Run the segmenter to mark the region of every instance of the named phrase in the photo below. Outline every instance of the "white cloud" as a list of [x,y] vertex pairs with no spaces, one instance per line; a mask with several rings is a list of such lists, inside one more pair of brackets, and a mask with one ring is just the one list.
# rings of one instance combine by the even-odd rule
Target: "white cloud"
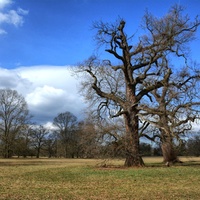
[[30,87],[31,83],[32,82],[30,82],[26,79],[22,78],[15,70],[10,70],[2,68],[0,68],[0,87],[3,88],[17,88],[17,89]]
[[23,18],[23,16],[19,14],[18,13],[18,12],[14,10],[11,10],[6,13],[4,13],[0,12],[0,24],[4,24],[3,23],[14,25],[16,27],[22,26],[24,21]]
[[11,0],[0,0],[0,10],[13,3],[12,2]]
[[[22,26],[24,22],[24,15],[27,15],[28,13],[28,11],[21,8],[16,9],[18,10],[11,9],[7,11],[8,10],[4,10],[5,7],[12,4],[12,1],[8,0],[0,0],[0,26],[7,24],[12,25],[16,27]],[[8,32],[1,27],[0,28],[0,34],[4,34]]]
[[28,94],[27,93],[26,99],[32,111],[33,115],[38,116],[36,115],[42,116],[39,118],[47,119],[54,118],[58,113],[59,112],[65,112],[65,110],[61,111],[61,110],[65,108],[65,99],[67,103],[66,95],[65,91],[61,89],[55,88],[51,86],[43,85],[45,86],[35,88],[34,91]]
[[72,113],[79,118],[82,116],[82,112],[85,107],[83,99],[78,93],[78,81],[72,76],[68,66],[35,66],[31,67],[20,67],[16,69],[9,70],[0,68],[0,88],[9,88],[14,89],[24,96],[28,104],[30,112],[34,115],[34,120],[43,123],[52,122],[53,118],[57,116],[59,113],[68,111]]
[[193,128],[191,129],[195,132],[199,132],[200,128],[200,124],[199,126],[200,122],[199,120],[195,120],[197,121],[191,123]]
[[52,106],[52,102],[56,99],[62,99],[63,96],[65,92],[61,89],[57,89],[53,87],[45,85],[43,87],[39,87],[35,88],[35,90],[31,93],[27,95],[27,98],[26,98],[30,105],[37,106],[39,105],[44,106]]

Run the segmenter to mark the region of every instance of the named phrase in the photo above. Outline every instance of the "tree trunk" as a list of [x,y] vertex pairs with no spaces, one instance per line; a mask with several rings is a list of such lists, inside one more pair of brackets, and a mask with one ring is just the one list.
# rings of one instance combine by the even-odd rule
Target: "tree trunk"
[[129,113],[124,116],[125,120],[126,130],[126,136],[125,151],[126,155],[125,166],[130,167],[135,166],[140,167],[144,166],[144,163],[142,158],[140,154],[139,145],[139,138],[138,129],[139,129],[138,125],[138,121],[137,110],[135,110]]
[[41,157],[40,156],[40,149],[38,147],[36,157],[37,158]]
[[67,154],[68,152],[68,148],[66,144],[65,145],[65,150],[64,148],[65,152],[65,158],[69,157],[68,156]]
[[9,144],[7,143],[6,142],[4,149],[4,158],[11,158],[12,156],[12,151]]
[[180,162],[178,158],[175,150],[173,146],[173,143],[170,141],[166,141],[164,142],[163,142],[161,146],[163,157],[163,162],[168,166],[171,164],[169,163],[173,163]]
[[125,163],[124,166],[129,167],[133,167],[134,166],[139,167],[143,167],[144,165],[144,164],[143,160],[141,156],[137,156],[136,154],[134,155],[132,154],[128,154],[126,157]]
[[163,115],[160,120],[162,121],[163,127],[165,127],[163,131],[163,129],[160,129],[162,138],[161,141],[161,148],[163,156],[163,162],[168,166],[173,163],[178,162],[179,162],[179,160],[177,156],[176,151],[174,148],[173,141],[173,135],[170,131],[169,127],[167,126],[168,122],[167,116],[165,115]]
[[9,149],[8,144],[5,144],[4,153],[4,158],[9,158]]

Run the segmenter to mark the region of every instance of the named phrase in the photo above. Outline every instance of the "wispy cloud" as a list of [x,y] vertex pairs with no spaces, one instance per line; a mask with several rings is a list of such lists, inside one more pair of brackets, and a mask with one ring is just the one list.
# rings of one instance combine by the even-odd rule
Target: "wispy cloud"
[[5,30],[0,28],[0,35],[8,33],[5,31]]
[[6,25],[4,24],[11,25],[17,27],[22,26],[24,22],[24,15],[27,15],[29,11],[25,10],[21,8],[15,9],[10,9],[8,10],[4,8],[11,6],[14,3],[10,0],[0,0],[0,36],[1,34],[5,34],[8,32],[1,26]]

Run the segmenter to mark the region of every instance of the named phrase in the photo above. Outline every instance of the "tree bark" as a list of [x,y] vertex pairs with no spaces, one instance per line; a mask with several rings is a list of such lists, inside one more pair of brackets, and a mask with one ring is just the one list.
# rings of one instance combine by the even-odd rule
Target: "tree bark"
[[139,145],[139,139],[138,128],[139,130],[138,124],[138,120],[137,111],[135,107],[134,111],[132,110],[131,112],[124,116],[125,120],[126,130],[126,142],[125,147],[126,159],[124,164],[126,167],[130,167],[135,166],[140,167],[144,166],[144,163],[142,158],[140,154]]
[[177,156],[176,151],[174,148],[173,144],[171,140],[166,140],[164,141],[163,141],[161,146],[163,157],[163,161],[168,167],[171,164],[178,162],[180,162],[180,161]]

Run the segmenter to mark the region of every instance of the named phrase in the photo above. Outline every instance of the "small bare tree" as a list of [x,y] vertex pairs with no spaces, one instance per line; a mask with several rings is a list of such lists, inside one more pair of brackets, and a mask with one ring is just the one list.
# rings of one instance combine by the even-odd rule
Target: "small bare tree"
[[13,155],[14,145],[15,141],[17,137],[24,128],[26,128],[26,124],[27,124],[30,117],[28,109],[27,104],[23,96],[19,95],[17,91],[9,89],[1,89],[0,92],[0,140],[2,144],[3,150],[3,157],[5,158],[9,158]]
[[76,134],[78,123],[76,116],[69,112],[64,112],[66,113],[62,113],[58,114],[58,116],[54,118],[53,124],[57,129],[56,133],[57,131],[58,138],[60,141],[64,150],[66,159],[69,155],[72,157],[74,157],[74,153],[75,154],[73,149],[76,142]]
[[86,120],[79,123],[77,135],[78,135],[77,150],[78,155],[77,156],[84,158],[95,158],[99,157],[100,153],[101,139],[95,124],[91,120],[87,119]]
[[30,147],[31,147],[31,134],[32,124],[26,124],[28,125],[24,128],[26,129],[20,130],[20,132],[17,136],[15,142],[15,149],[14,151],[16,156],[17,154],[18,158],[20,156],[26,157],[33,154],[33,152]]
[[144,164],[140,154],[139,145],[139,115],[140,109],[139,105],[142,100],[150,98],[149,94],[155,90],[163,87],[166,80],[173,73],[169,66],[164,64],[171,55],[185,58],[184,49],[186,44],[194,38],[194,35],[200,23],[196,18],[194,22],[190,22],[188,15],[182,16],[183,10],[180,6],[173,6],[165,16],[161,18],[157,18],[148,13],[144,17],[143,28],[149,33],[139,38],[137,44],[132,46],[133,36],[128,36],[125,30],[126,22],[122,19],[114,24],[99,22],[94,23],[94,27],[97,31],[96,38],[98,44],[105,46],[107,52],[112,55],[118,60],[119,65],[112,65],[111,61],[101,61],[95,57],[90,58],[79,66],[77,72],[84,74],[85,78],[82,85],[83,94],[89,102],[96,106],[99,114],[103,112],[112,117],[116,117],[123,116],[126,130],[126,146],[125,144],[126,157],[125,166],[143,166]]
[[34,126],[33,127],[31,130],[31,142],[36,151],[36,158],[39,158],[41,153],[42,148],[45,147],[46,141],[47,138],[46,138],[49,133],[49,132],[50,131],[43,126],[41,125],[37,126],[38,125]]

